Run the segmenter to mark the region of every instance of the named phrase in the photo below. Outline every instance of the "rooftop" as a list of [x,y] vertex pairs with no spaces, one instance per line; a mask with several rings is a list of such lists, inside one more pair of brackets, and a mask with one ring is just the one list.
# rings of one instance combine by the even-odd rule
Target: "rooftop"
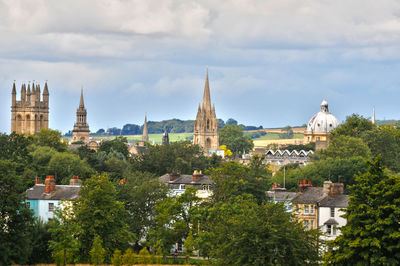
[[74,200],[78,198],[79,194],[80,186],[62,185],[56,185],[55,187],[55,191],[54,191],[50,193],[49,194],[45,193],[45,185],[43,184],[35,184],[34,186],[26,191],[26,197],[27,199],[36,200]]

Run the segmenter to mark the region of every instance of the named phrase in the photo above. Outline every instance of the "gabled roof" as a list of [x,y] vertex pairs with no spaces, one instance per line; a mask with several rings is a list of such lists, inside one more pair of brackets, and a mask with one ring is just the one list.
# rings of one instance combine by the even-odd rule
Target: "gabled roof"
[[308,187],[303,193],[299,193],[299,195],[293,199],[293,202],[298,203],[303,203],[316,204],[326,197],[323,192],[323,188],[321,187]]
[[182,174],[174,180],[170,182],[170,178],[169,174],[162,175],[164,176],[159,177],[159,181],[168,184],[193,184],[197,185],[208,184],[213,184],[213,182],[209,177],[209,176],[204,175],[198,178],[199,179],[195,182],[193,182],[193,176],[191,175],[182,175]]
[[339,225],[339,223],[333,218],[328,219],[326,222],[323,223],[326,225]]
[[268,197],[275,200],[282,201],[284,200],[291,201],[296,197],[298,193],[297,192],[293,192],[281,191],[278,190],[274,191],[266,191],[266,193],[267,197]]
[[79,194],[80,186],[60,185],[56,185],[55,187],[55,191],[52,192],[48,194],[45,193],[45,185],[43,184],[34,184],[36,185],[26,191],[26,198],[30,200],[74,200],[78,198]]
[[330,207],[343,208],[347,208],[348,206],[349,199],[348,195],[341,194],[343,195],[337,195],[334,197],[328,197],[328,196],[321,201],[320,203],[320,207]]

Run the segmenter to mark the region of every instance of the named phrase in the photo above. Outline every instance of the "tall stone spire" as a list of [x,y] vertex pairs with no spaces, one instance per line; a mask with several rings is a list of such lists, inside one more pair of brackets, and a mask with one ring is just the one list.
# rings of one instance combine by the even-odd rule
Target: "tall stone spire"
[[142,141],[148,142],[149,140],[148,132],[147,121],[147,112],[145,115],[145,119],[143,127]]
[[74,125],[72,142],[82,141],[84,142],[88,142],[90,137],[90,131],[89,126],[87,123],[87,111],[85,107],[84,108],[83,95],[83,89],[82,87],[81,92],[80,103],[76,113],[76,122]]
[[12,91],[12,107],[16,105],[16,90],[15,79],[14,81]]
[[164,145],[169,143],[169,137],[168,132],[166,127],[164,130],[164,132],[162,140],[162,144]]
[[79,108],[84,108],[84,100],[83,93],[83,89],[82,87],[81,92],[80,103]]
[[373,125],[374,124],[376,123],[375,114],[375,107],[373,107],[372,121]]
[[210,91],[209,84],[208,71],[208,67],[207,69],[206,78],[204,90],[203,100],[202,107],[203,111],[211,111],[211,106]]
[[199,106],[194,126],[193,143],[201,146],[206,154],[209,154],[218,150],[219,146],[218,125],[218,121],[216,117],[215,111],[215,107],[212,108],[211,103],[210,91],[208,73],[208,68],[207,71],[205,85],[204,90],[203,101],[201,107]]

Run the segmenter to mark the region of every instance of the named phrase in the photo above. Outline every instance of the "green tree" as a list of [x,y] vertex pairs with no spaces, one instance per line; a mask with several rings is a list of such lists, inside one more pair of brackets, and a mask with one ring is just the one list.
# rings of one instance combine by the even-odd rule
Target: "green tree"
[[191,174],[195,170],[203,170],[207,169],[210,163],[209,159],[205,157],[203,151],[200,146],[191,144],[192,143],[186,141],[184,142],[175,142],[164,145],[150,145],[147,151],[140,155],[135,157],[134,162],[134,167],[140,170],[153,173],[159,176],[166,173],[174,173]]
[[191,213],[199,201],[199,199],[196,195],[197,189],[189,186],[182,195],[175,197],[168,197],[156,204],[156,214],[155,219],[156,223],[152,229],[151,227],[149,234],[150,243],[153,247],[157,244],[162,247],[163,253],[168,253],[172,246],[172,245],[181,241],[188,235],[192,221]]
[[32,228],[34,222],[33,217],[33,213],[25,206],[24,195],[25,188],[20,177],[18,177],[16,173],[17,164],[9,161],[0,160],[0,244],[0,265],[21,264],[25,264],[29,257],[31,250],[30,240]]
[[32,251],[28,260],[28,264],[32,265],[35,264],[47,263],[51,263],[52,261],[51,253],[49,251],[49,242],[51,239],[51,235],[49,231],[50,228],[49,223],[45,223],[40,219],[36,218],[31,231],[31,241],[30,246],[31,244]]
[[90,175],[90,169],[86,162],[80,159],[78,155],[65,152],[61,152],[63,153],[58,152],[53,155],[50,160],[48,167],[48,173],[54,175],[58,184],[68,184],[73,175],[79,176],[83,179]]
[[398,172],[400,171],[400,129],[396,129],[395,127],[388,125],[384,125],[382,126],[374,127],[374,129],[366,132],[361,136],[369,146],[373,156],[378,156],[380,153],[382,156],[382,164],[392,170]]
[[126,137],[118,136],[111,140],[101,142],[99,149],[99,152],[103,151],[107,153],[110,153],[111,151],[115,151],[120,153],[124,155],[127,159],[129,155],[128,145],[127,147],[127,141]]
[[156,213],[155,206],[157,203],[165,198],[167,194],[167,186],[164,184],[159,182],[157,177],[149,173],[135,172],[126,177],[125,183],[116,185],[117,193],[117,199],[124,203],[125,209],[127,212],[127,223],[129,227],[129,231],[133,233],[136,237],[136,245],[139,245],[138,241],[146,236],[147,229],[154,225],[155,222],[154,217]]
[[208,253],[212,258],[217,259],[217,264],[226,265],[296,265],[315,264],[319,261],[318,240],[318,233],[314,231],[305,231],[301,224],[292,219],[291,214],[286,211],[282,203],[277,204],[270,202],[265,202],[259,205],[253,197],[247,195],[241,195],[231,198],[226,202],[218,202],[208,209],[206,219],[202,226],[199,239],[206,238],[210,240]]
[[356,176],[356,184],[351,187],[352,194],[350,196],[349,205],[344,216],[347,220],[347,225],[341,228],[342,234],[335,239],[332,244],[333,249],[325,256],[326,264],[333,265],[400,265],[400,226],[399,222],[400,218],[400,175],[387,175],[384,170],[380,156],[377,156],[374,162],[368,162],[369,166],[369,172]]
[[321,159],[332,158],[337,158],[346,159],[359,156],[369,159],[371,156],[371,152],[368,146],[362,139],[344,135],[336,135],[331,138],[329,142],[329,146],[325,149],[321,150],[318,150],[316,156],[320,156]]
[[32,157],[32,167],[34,168],[35,172],[38,177],[44,177],[49,174],[49,163],[52,157],[57,153],[58,153],[55,149],[47,146],[40,146],[32,145],[30,148],[33,150],[29,153]]
[[210,177],[214,182],[212,199],[213,198],[213,202],[226,201],[231,197],[245,193],[253,195],[259,203],[266,200],[265,192],[271,184],[270,181],[271,175],[267,168],[263,164],[263,157],[253,156],[250,166],[245,166],[237,162],[228,162],[217,168],[210,169]]
[[151,263],[151,257],[149,252],[145,246],[143,249],[141,249],[138,255],[138,262],[139,264],[143,264],[145,265]]
[[285,127],[281,129],[282,133],[279,134],[279,138],[282,139],[292,139],[294,135],[292,127],[288,126]]
[[127,214],[123,203],[117,200],[117,193],[115,187],[110,181],[107,174],[97,175],[97,174],[84,181],[79,193],[79,197],[74,203],[74,212],[76,221],[82,229],[78,237],[81,247],[80,251],[81,261],[86,261],[90,258],[88,252],[92,245],[95,235],[99,236],[106,251],[106,261],[110,258],[114,249],[117,248],[121,250],[125,250],[133,239],[132,233],[128,231],[128,226],[126,223]]
[[97,235],[95,235],[93,242],[92,248],[90,251],[91,263],[96,266],[103,263],[105,258],[105,250],[102,246],[100,237]]
[[53,251],[53,255],[59,263],[58,264],[66,265],[68,263],[72,262],[79,249],[79,243],[76,238],[79,233],[81,229],[73,218],[72,206],[65,204],[63,209],[57,208],[55,211],[55,218],[49,222],[49,231],[51,234],[51,239],[49,243],[49,248]]
[[113,255],[113,256],[111,260],[111,264],[112,262],[113,266],[121,266],[123,263],[123,259],[121,251],[119,249],[115,249]]
[[224,145],[235,154],[237,155],[243,152],[243,151],[248,152],[254,147],[253,141],[248,135],[244,135],[242,126],[240,126],[232,124],[233,125],[227,125],[220,129],[219,134],[219,139],[220,145]]
[[62,136],[61,132],[55,130],[47,129],[42,129],[41,131],[35,134],[34,133],[33,140],[34,138],[34,143],[39,146],[46,146],[51,147],[55,149],[60,152],[63,152],[67,150],[68,145],[66,142],[62,141]]
[[367,131],[371,130],[375,127],[374,126],[370,120],[365,118],[364,117],[357,114],[352,114],[351,116],[347,116],[345,122],[338,126],[337,128],[330,132],[332,138],[333,137],[337,135],[341,135],[355,137],[361,137],[362,134]]
[[133,248],[128,248],[125,252],[123,256],[123,265],[131,265],[135,264],[136,260],[136,256],[132,249]]

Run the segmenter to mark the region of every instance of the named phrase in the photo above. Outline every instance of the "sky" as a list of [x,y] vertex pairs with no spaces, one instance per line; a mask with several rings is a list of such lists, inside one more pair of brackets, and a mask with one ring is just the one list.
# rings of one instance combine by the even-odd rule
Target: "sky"
[[0,0],[0,132],[10,132],[11,87],[15,79],[19,98],[21,84],[35,80],[42,88],[47,79],[50,93],[50,128],[66,132],[73,129],[81,88],[83,89],[91,132],[101,128],[120,127],[128,123],[142,124],[147,111],[148,120],[157,121],[175,118],[184,120],[195,119],[198,105],[202,100],[206,70],[208,66],[212,101],[215,105],[217,117],[223,119],[234,118],[240,123],[268,128],[304,124],[316,113],[323,98],[327,99],[330,111],[341,121],[354,112],[369,118],[375,106],[377,119],[400,119],[400,1],[394,0],[296,0],[204,0],[200,1],[184,0],[134,0],[71,0],[67,1],[25,0]]

